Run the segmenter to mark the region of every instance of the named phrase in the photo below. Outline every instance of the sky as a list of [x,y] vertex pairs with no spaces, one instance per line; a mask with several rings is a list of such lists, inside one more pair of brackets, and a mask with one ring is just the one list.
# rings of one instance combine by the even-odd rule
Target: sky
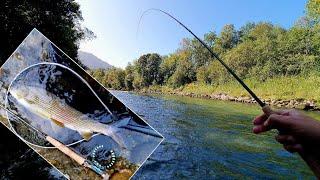
[[80,50],[89,52],[104,60],[110,64],[117,67],[124,68],[128,63],[138,58],[143,54],[156,52],[163,56],[172,53],[178,48],[183,37],[192,37],[175,22],[159,12],[150,11],[143,17],[138,30],[139,20],[144,11],[150,8],[156,8],[161,9],[170,13],[181,21],[187,26],[196,34],[201,37],[207,32],[212,31],[219,33],[222,28],[225,24],[234,24],[237,29],[248,22],[255,22],[266,21],[287,28],[291,27],[297,20],[304,15],[306,0],[200,0],[135,0],[75,0],[80,4],[80,8],[84,19],[83,25],[93,31],[97,37],[90,41],[80,41]]

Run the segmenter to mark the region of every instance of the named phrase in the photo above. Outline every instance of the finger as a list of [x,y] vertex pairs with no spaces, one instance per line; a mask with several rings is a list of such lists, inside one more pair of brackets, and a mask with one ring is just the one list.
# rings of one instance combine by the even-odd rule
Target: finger
[[253,133],[258,134],[264,132],[269,130],[263,125],[255,125],[253,128]]
[[274,114],[283,115],[285,113],[287,113],[291,110],[275,110],[270,108],[270,106],[264,106],[262,109],[262,110],[264,113],[265,114],[268,116],[272,115],[270,114]]
[[276,114],[271,114],[267,120],[265,121],[263,125],[265,126],[267,130],[274,129],[282,129],[280,130],[290,129],[291,125],[292,125],[292,121],[290,121],[290,117],[289,116],[285,116]]
[[287,116],[291,115],[289,114],[293,112],[293,111],[289,109],[285,110],[283,110],[278,112],[277,114]]
[[287,145],[297,144],[297,142],[296,138],[295,138],[291,135],[279,135],[275,136],[275,138],[279,143]]
[[261,114],[263,115],[258,116],[253,120],[253,124],[255,125],[259,125],[263,124],[267,119],[269,117],[265,114]]
[[303,148],[301,144],[295,144],[293,145],[285,145],[283,146],[285,150],[286,149],[288,152],[292,153],[297,152],[303,152]]

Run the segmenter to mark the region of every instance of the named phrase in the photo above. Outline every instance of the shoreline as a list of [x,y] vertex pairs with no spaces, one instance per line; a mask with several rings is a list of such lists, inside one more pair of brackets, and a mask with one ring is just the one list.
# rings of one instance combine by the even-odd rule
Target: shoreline
[[[170,95],[174,95],[192,97],[197,98],[210,99],[226,101],[245,103],[252,104],[256,103],[256,102],[252,97],[246,96],[238,96],[240,97],[228,95],[227,93],[206,94],[202,94],[190,93],[177,90],[168,92],[159,91],[155,91],[148,89],[144,89],[136,91],[136,90],[130,92],[136,92],[140,94],[151,94]],[[308,111],[320,111],[320,106],[316,106],[316,101],[312,100],[308,100],[300,98],[296,99],[264,99],[260,99],[268,105],[280,108],[291,108],[303,110]]]

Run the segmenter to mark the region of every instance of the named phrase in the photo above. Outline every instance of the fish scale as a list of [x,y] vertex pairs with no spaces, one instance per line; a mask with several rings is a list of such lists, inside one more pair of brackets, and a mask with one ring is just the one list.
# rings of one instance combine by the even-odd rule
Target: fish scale
[[45,119],[51,120],[54,123],[60,126],[69,128],[78,132],[84,139],[89,140],[93,133],[100,133],[110,137],[118,144],[121,148],[126,149],[126,148],[121,137],[116,134],[116,127],[109,125],[104,124],[94,120],[68,105],[62,100],[57,96],[45,90],[44,88],[32,86],[19,86],[21,87],[11,89],[10,93],[17,101],[20,104],[33,113]]

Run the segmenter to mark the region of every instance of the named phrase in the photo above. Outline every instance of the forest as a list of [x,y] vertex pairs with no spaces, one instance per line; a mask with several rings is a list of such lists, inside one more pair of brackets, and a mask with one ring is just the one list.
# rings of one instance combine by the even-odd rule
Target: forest
[[[219,34],[214,31],[210,31],[204,35],[203,39],[215,53],[216,53],[243,79],[252,87],[256,89],[263,96],[270,96],[274,98],[295,98],[306,95],[302,98],[316,99],[319,91],[317,87],[320,81],[320,2],[316,0],[309,0],[306,5],[305,16],[298,19],[292,27],[287,29],[269,22],[262,22],[256,23],[250,22],[237,29],[232,24],[228,24],[223,27]],[[95,78],[108,88],[119,90],[132,90],[151,89],[155,91],[165,91],[177,89],[184,91],[189,91],[195,93],[207,93],[224,92],[239,96],[245,95],[245,93],[218,61],[212,58],[207,50],[195,39],[190,38],[186,38],[181,41],[180,46],[176,51],[168,55],[160,55],[156,53],[145,54],[127,65],[126,69],[112,68],[107,70],[101,69],[90,72]],[[297,88],[297,92],[292,92],[293,88]],[[302,92],[306,93],[298,94]]]

